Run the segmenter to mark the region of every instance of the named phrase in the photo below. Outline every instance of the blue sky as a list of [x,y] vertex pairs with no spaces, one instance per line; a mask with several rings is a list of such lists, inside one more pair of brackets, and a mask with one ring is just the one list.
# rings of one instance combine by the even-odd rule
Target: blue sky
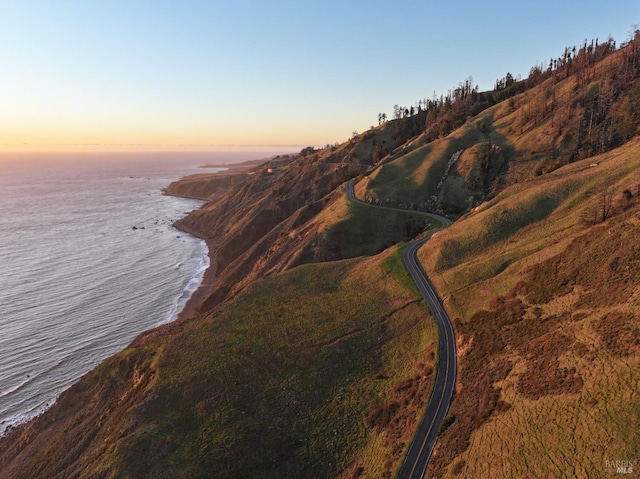
[[391,115],[393,104],[410,105],[419,99],[442,93],[470,76],[484,91],[508,71],[525,78],[531,66],[560,55],[564,47],[579,44],[584,38],[606,39],[610,33],[619,44],[627,38],[634,24],[640,23],[640,1],[541,1],[524,5],[520,2],[367,1],[222,1],[110,0],[98,1],[4,0],[0,2],[0,151],[74,150],[81,149],[207,150],[239,145],[317,145],[346,140],[353,131],[363,131],[376,122],[379,111]]

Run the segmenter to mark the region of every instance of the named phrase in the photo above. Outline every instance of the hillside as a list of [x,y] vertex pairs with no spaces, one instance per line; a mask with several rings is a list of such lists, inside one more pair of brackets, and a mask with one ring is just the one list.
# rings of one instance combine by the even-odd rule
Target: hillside
[[333,477],[344,471],[364,468],[378,478],[398,468],[416,420],[429,395],[437,331],[413,293],[402,284],[406,282],[398,254],[390,251],[375,257],[304,266],[253,285],[242,295],[204,317],[163,328],[141,337],[128,348],[99,366],[64,394],[50,410],[16,435],[0,442],[0,477],[44,478],[91,477],[210,477],[213,470],[216,477]]
[[[257,279],[284,271],[302,263],[340,259],[359,254],[344,252],[339,231],[325,232],[329,227],[350,216],[340,189],[346,181],[367,171],[373,164],[373,153],[380,144],[389,150],[403,144],[411,133],[390,122],[375,130],[359,136],[346,143],[319,150],[305,148],[297,155],[273,159],[259,166],[237,175],[201,175],[181,180],[167,188],[167,193],[183,196],[207,197],[212,201],[177,223],[178,228],[215,240],[213,260],[217,275],[216,284],[202,307],[203,311],[235,295]],[[384,229],[389,235],[381,235],[378,248],[365,250],[367,254],[373,254],[398,241],[410,239],[416,232],[410,228],[396,232],[389,223]],[[331,212],[338,208],[338,216]]]
[[[369,176],[364,195],[374,201],[384,201],[443,211],[458,215],[492,197],[507,186],[547,173],[571,162],[616,148],[637,134],[640,123],[640,35],[636,35],[624,48],[615,51],[613,39],[601,44],[584,44],[573,56],[555,61],[556,67],[543,71],[536,66],[526,80],[497,85],[493,92],[461,94],[466,89],[461,86],[449,97],[430,107],[439,114],[427,123],[425,131],[382,160],[382,164]],[[471,114],[475,109],[484,108],[479,114]]]
[[[410,210],[444,212],[457,222],[435,235],[418,254],[456,327],[459,367],[456,393],[426,474],[433,477],[606,477],[607,462],[640,458],[640,342],[640,246],[640,31],[634,37],[619,49],[610,41],[568,50],[546,70],[536,66],[525,81],[504,77],[492,92],[479,92],[467,85],[340,144],[274,158],[241,171],[187,177],[167,188],[168,194],[205,198],[209,202],[176,225],[211,242],[216,280],[194,319],[178,321],[141,335],[130,347],[106,361],[62,395],[50,411],[0,442],[0,477],[212,477],[309,477],[374,478],[395,476],[430,393],[436,361],[437,331],[401,262],[402,244],[432,226]],[[410,211],[398,212],[348,202],[344,182],[355,179],[357,196],[373,204],[400,207]]]
[[[640,444],[636,425],[640,423],[640,322],[640,248],[636,240],[640,235],[640,143],[637,139],[607,154],[573,163],[542,177],[509,188],[458,221],[446,234],[435,238],[419,254],[455,322],[461,354],[458,391],[450,411],[451,424],[431,462],[430,474],[439,477],[467,476],[484,477],[542,476],[553,470],[556,477],[600,477],[607,460],[638,457]],[[509,463],[487,461],[487,457],[512,457]],[[611,201],[606,220],[601,222],[602,208]],[[595,212],[599,224],[590,224]]]

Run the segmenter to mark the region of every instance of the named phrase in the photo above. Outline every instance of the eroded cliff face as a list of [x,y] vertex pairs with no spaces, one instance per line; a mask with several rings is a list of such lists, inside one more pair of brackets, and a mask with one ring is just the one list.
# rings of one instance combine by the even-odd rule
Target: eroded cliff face
[[286,269],[295,255],[315,236],[313,228],[306,228],[304,236],[293,231],[302,228],[318,214],[330,199],[330,194],[348,180],[362,173],[371,165],[372,157],[365,153],[356,154],[356,147],[362,151],[365,141],[348,143],[339,148],[319,150],[308,149],[300,154],[272,160],[239,174],[223,176],[200,175],[183,179],[169,186],[165,192],[169,194],[210,199],[209,203],[177,222],[176,227],[213,241],[212,264],[216,271],[216,282],[208,298],[201,306],[200,311],[206,311],[216,304],[235,295],[256,279]]

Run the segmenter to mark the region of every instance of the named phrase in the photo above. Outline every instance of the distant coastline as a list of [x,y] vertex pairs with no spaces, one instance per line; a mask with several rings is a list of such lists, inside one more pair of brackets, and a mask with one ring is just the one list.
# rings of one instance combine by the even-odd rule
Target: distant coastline
[[[265,158],[263,159],[259,159],[246,161],[241,163],[235,163],[231,164],[227,163],[214,163],[202,165],[198,168],[208,169],[206,168],[225,168],[227,173],[235,173],[243,171],[252,167],[258,166],[263,163],[270,160],[272,158]],[[223,174],[225,172],[219,172]]]
[[263,158],[253,160],[249,160],[241,163],[235,163],[231,164],[227,163],[216,163],[206,164],[199,167],[204,169],[209,168],[225,168],[226,170],[221,172],[215,173],[219,176],[225,176],[244,172],[254,167],[259,166],[265,163],[280,159],[288,158],[295,153],[288,153],[286,154],[278,154]]

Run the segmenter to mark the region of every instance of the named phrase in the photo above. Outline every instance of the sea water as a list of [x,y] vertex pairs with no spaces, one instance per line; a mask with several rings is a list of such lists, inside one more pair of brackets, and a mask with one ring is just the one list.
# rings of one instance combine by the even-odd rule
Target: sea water
[[175,319],[199,284],[209,263],[207,243],[172,228],[173,222],[201,205],[201,201],[183,199],[162,195],[162,188],[183,175],[211,171],[197,168],[205,163],[235,162],[267,156],[257,153],[233,153],[127,154],[0,154],[0,435],[49,408],[61,392],[106,358],[123,349],[141,332]]

